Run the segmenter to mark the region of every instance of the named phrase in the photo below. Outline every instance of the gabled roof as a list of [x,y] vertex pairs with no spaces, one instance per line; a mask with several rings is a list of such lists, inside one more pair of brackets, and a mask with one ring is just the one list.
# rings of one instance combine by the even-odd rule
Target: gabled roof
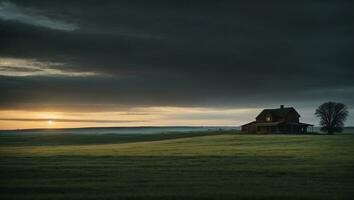
[[254,121],[251,121],[253,122],[250,122],[246,124],[241,125],[241,127],[244,126],[250,125],[258,122]]
[[265,109],[255,118],[258,118],[267,113],[269,113],[274,117],[280,119],[282,119],[286,117],[290,112],[294,112],[300,117],[299,113],[292,107],[286,107],[282,108],[270,109]]

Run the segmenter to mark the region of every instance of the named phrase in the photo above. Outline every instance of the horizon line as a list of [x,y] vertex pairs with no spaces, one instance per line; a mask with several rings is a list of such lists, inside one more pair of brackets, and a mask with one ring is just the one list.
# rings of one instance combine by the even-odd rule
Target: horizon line
[[242,126],[223,125],[224,126],[214,125],[184,125],[186,126],[181,125],[177,125],[177,126],[172,125],[170,126],[96,126],[79,127],[61,128],[26,128],[22,129],[18,128],[19,129],[0,129],[0,131],[27,131],[46,130],[59,130],[78,129],[91,129],[100,128],[104,129],[115,128],[174,128],[172,127],[179,128],[185,128],[183,127],[189,128],[187,127],[194,128],[200,128],[207,127],[205,128],[212,127],[210,128],[217,127],[230,127],[239,128]]

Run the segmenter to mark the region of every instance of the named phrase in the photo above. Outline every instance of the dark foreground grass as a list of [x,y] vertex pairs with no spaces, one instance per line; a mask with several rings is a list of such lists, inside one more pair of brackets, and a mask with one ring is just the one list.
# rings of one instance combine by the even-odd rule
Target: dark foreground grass
[[[0,199],[143,199],[286,199],[354,199],[354,135],[323,136],[269,135],[262,136],[236,135],[227,134],[180,138],[176,139],[171,138],[158,141],[145,141],[120,143],[88,144],[83,141],[89,136],[82,136],[80,144],[76,145],[60,143],[60,145],[34,146],[20,144],[13,140],[0,147],[0,172],[1,176],[0,189]],[[68,139],[75,136],[67,135]]]

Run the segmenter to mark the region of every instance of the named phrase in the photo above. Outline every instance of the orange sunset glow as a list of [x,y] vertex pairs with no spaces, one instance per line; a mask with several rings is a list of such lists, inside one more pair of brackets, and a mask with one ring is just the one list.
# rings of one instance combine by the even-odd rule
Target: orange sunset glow
[[181,126],[185,125],[190,126],[202,126],[207,123],[212,126],[231,126],[244,123],[244,121],[236,120],[244,118],[250,113],[255,113],[260,109],[223,109],[197,108],[175,107],[150,107],[146,108],[138,108],[130,111],[104,112],[82,112],[34,111],[0,111],[0,116],[8,116],[0,118],[0,129],[6,130],[13,129],[53,128],[91,127],[103,127],[126,126]]

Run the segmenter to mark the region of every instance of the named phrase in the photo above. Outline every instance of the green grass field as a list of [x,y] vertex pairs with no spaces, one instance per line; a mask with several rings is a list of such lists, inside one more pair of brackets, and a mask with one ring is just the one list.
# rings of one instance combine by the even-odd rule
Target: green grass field
[[214,133],[199,133],[143,135],[74,135],[70,134],[56,135],[0,135],[0,199],[137,199],[293,199],[354,199],[354,135],[247,135],[216,132]]

